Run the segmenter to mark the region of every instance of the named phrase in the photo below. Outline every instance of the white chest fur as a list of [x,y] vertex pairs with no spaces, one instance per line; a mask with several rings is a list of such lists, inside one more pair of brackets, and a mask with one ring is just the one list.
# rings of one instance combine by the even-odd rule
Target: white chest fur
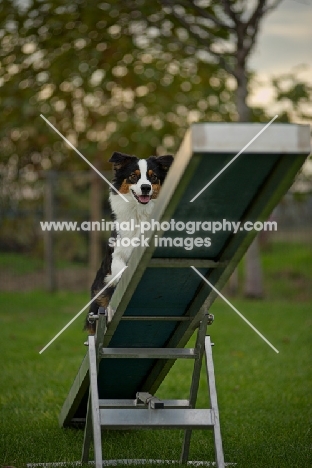
[[[110,203],[117,222],[117,226],[121,224],[125,227],[130,226],[132,229],[119,229],[118,234],[121,238],[127,238],[132,239],[135,237],[140,238],[141,233],[140,230],[140,223],[144,221],[149,221],[155,204],[155,200],[151,200],[148,204],[139,204],[130,193],[123,195],[127,198],[128,202],[126,202],[118,195],[110,194]],[[117,275],[127,263],[130,257],[134,247],[124,247],[121,245],[117,245],[114,249],[112,257],[111,275],[108,275],[104,281],[108,282]],[[114,285],[117,283],[119,278],[112,284]]]

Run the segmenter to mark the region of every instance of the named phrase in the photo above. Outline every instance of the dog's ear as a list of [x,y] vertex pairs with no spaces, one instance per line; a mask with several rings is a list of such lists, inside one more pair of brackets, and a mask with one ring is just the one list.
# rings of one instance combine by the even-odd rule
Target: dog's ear
[[155,158],[155,162],[159,164],[162,168],[163,170],[168,171],[174,159],[172,155],[162,155],[164,156],[159,156]]
[[122,167],[137,159],[135,156],[133,156],[117,152],[114,152],[109,160],[110,163],[111,161],[114,165],[114,169],[116,170],[118,170]]

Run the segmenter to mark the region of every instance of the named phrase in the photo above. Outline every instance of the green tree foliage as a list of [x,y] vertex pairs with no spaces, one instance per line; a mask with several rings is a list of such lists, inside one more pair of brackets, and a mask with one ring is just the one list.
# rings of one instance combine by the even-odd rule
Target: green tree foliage
[[312,112],[311,108],[312,96],[312,84],[300,76],[302,71],[305,71],[306,67],[305,65],[301,65],[286,73],[284,73],[278,76],[271,78],[271,85],[274,89],[275,93],[275,97],[274,99],[283,114],[283,119],[290,122],[295,121],[305,123],[310,123],[312,120]]
[[[311,105],[312,99],[312,88],[311,84],[308,80],[301,77],[301,72],[306,71],[306,66],[300,65],[287,73],[271,78],[271,84],[274,90],[275,94],[274,100],[278,109],[280,120],[286,122],[294,122],[311,125],[312,117],[312,109]],[[312,194],[312,156],[309,157],[296,179],[294,186],[292,187],[292,191],[297,198],[305,200],[307,194]]]
[[[194,51],[184,50],[176,37],[170,38],[171,23],[164,19],[165,14],[159,4],[141,0],[125,2],[120,0],[105,2],[78,0],[72,2],[31,0],[27,1],[3,0],[0,5],[0,197],[3,211],[17,213],[19,209],[32,211],[42,206],[43,184],[38,174],[47,169],[73,171],[90,169],[41,118],[41,113],[91,161],[102,171],[111,167],[107,162],[112,152],[118,150],[143,157],[166,152],[174,153],[182,139],[187,128],[192,121],[205,120],[233,120],[236,114],[231,90],[227,85],[225,72],[215,64],[200,62]],[[67,193],[74,193],[75,205],[83,192],[75,190],[74,181],[68,176]],[[9,222],[5,244],[15,238],[16,224]],[[100,212],[100,193],[98,199],[91,207],[97,206],[97,219]]]
[[181,0],[177,3],[173,0],[160,0],[169,18],[173,18],[187,32],[188,38],[196,49],[204,56],[209,57],[230,75],[234,78],[236,86],[235,101],[239,121],[252,121],[252,115],[247,103],[249,74],[248,65],[248,60],[255,46],[261,24],[265,16],[277,7],[281,0],[256,0],[252,2],[248,0],[219,0],[215,1],[203,0]]
[[[155,1],[146,0],[112,1],[80,0],[65,2],[60,0],[40,1],[1,0],[0,7],[0,195],[1,203],[13,206],[27,203],[30,208],[36,205],[42,190],[38,175],[44,169],[75,171],[89,168],[41,118],[41,113],[91,161],[102,170],[109,168],[107,161],[113,151],[118,150],[144,157],[167,152],[174,153],[182,139],[188,126],[194,121],[227,121],[238,120],[235,96],[235,72],[238,62],[244,66],[255,41],[261,18],[279,3],[273,0],[256,0],[253,10],[245,0],[219,0],[215,2],[205,0]],[[259,108],[250,113],[250,120],[267,121],[268,117],[263,109]],[[245,71],[248,83],[250,74],[246,66]]]
[[[0,140],[2,172],[5,164],[15,176],[51,167],[71,169],[86,168],[85,164],[69,150],[40,117],[41,112],[90,160],[107,160],[113,150],[122,150],[145,157],[150,154],[175,151],[190,122],[202,119],[210,120],[233,119],[235,114],[230,91],[226,86],[225,73],[214,64],[200,64],[195,56],[184,54],[175,41],[165,41],[169,34],[170,24],[163,22],[161,33],[156,27],[148,26],[141,18],[141,7],[149,19],[154,12],[149,12],[149,3],[144,1],[122,2],[75,1],[70,3],[55,0],[48,2],[33,0],[26,6],[17,7],[15,2],[6,0],[0,6],[1,60],[0,79],[1,91],[0,112]],[[154,43],[155,36],[161,34],[165,42],[158,44]]]

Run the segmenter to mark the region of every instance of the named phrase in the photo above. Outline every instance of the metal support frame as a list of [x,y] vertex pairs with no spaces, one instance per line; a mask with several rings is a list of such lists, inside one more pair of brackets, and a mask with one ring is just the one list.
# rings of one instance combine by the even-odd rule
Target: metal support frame
[[[101,428],[110,429],[185,429],[180,462],[185,464],[188,460],[192,429],[208,429],[213,430],[214,438],[216,466],[220,468],[225,468],[220,427],[212,354],[212,345],[210,337],[206,335],[207,326],[213,322],[213,316],[209,314],[204,315],[198,330],[196,344],[194,349],[155,348],[103,348],[103,338],[106,328],[107,318],[102,309],[97,317],[97,330],[95,336],[89,336],[88,341],[90,388],[82,454],[82,463],[88,463],[89,457],[90,445],[93,433],[95,468],[102,468],[102,451]],[[190,390],[189,400],[161,400],[146,392],[138,392],[134,400],[111,399],[107,400],[99,400],[97,378],[100,359],[117,358],[125,358],[194,359],[194,365]],[[195,409],[199,385],[200,373],[204,356],[205,356],[208,391],[211,409]]]

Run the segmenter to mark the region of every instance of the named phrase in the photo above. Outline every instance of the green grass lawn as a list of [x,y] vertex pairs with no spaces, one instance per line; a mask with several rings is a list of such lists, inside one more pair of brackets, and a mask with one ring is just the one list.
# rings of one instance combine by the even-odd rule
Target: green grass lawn
[[[304,275],[304,281],[311,280],[312,272],[304,255],[302,269],[296,258],[303,253],[298,247],[297,253],[289,253],[293,262],[278,265],[278,258],[284,255],[285,249],[278,250],[273,259],[265,256],[267,278],[275,279],[277,286],[271,283],[268,300],[252,301],[232,299],[233,303],[263,334],[279,351],[278,355],[270,348],[225,304],[218,299],[211,310],[216,320],[209,330],[215,345],[213,350],[225,460],[236,464],[237,468],[308,468],[312,466],[311,441],[311,392],[312,388],[311,347],[311,302],[294,280],[293,273],[284,278],[289,287],[284,287],[282,277],[286,268]],[[82,332],[83,318],[79,319],[54,343],[40,356],[39,351],[81,308],[88,300],[87,294],[62,292],[51,294],[39,291],[25,293],[0,293],[1,360],[0,391],[0,465],[22,467],[27,463],[73,461],[80,459],[84,431],[58,427],[58,415],[86,349],[83,345],[85,336]],[[181,431],[111,431],[103,434],[103,457],[110,459],[139,458],[178,459],[183,435]],[[188,361],[178,361],[158,391],[158,396],[165,398],[187,398],[192,364]],[[212,433],[208,431],[194,431],[191,445],[190,460],[214,460]],[[203,372],[198,399],[198,407],[208,407],[208,400]],[[293,289],[299,287],[298,294],[300,301],[296,301]],[[311,248],[307,254],[311,257]]]

